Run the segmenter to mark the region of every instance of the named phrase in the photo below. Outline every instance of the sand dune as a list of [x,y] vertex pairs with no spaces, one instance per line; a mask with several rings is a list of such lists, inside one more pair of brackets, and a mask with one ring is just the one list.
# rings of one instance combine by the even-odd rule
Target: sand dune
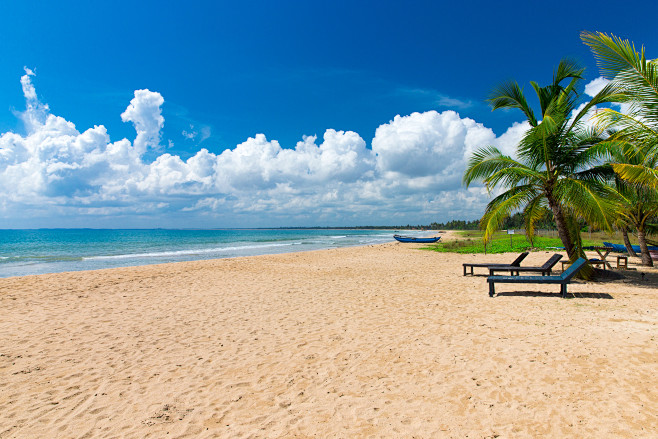
[[[643,280],[638,272],[630,272],[627,279],[604,283],[578,283],[569,288],[575,297],[566,301],[558,297],[559,286],[499,285],[497,298],[489,299],[484,276],[462,277],[461,263],[475,260],[474,256],[426,252],[398,243],[368,247],[0,279],[0,438],[126,438],[421,437],[521,437],[658,437],[658,271],[649,270]],[[543,263],[547,253],[532,253],[523,264]],[[514,258],[508,254],[477,258],[505,262]]]

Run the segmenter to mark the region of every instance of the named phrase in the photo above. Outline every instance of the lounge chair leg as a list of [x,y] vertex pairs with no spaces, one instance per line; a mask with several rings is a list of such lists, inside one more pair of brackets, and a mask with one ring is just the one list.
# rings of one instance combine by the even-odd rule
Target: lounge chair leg
[[562,297],[565,298],[566,298],[567,294],[567,284],[561,284],[561,289]]
[[492,283],[489,283],[489,296],[492,297],[493,297],[495,293],[495,289],[493,281]]

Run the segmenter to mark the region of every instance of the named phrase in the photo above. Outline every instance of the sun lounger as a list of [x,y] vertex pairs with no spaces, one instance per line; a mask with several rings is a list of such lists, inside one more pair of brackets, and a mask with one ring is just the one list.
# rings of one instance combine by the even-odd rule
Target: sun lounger
[[490,276],[486,279],[489,284],[489,296],[493,297],[495,293],[495,283],[522,283],[545,284],[560,284],[562,297],[566,297],[567,293],[567,285],[570,281],[587,262],[584,258],[580,258],[559,276]]
[[541,273],[542,276],[551,275],[553,268],[562,257],[562,255],[558,254],[553,254],[542,266],[536,267],[492,267],[489,268],[489,273],[491,277],[498,271],[509,271],[511,275],[519,276],[521,272],[528,273],[526,272],[535,273]]
[[527,257],[529,253],[527,252],[522,252],[511,264],[479,263],[463,263],[463,275],[466,276],[467,274],[467,267],[470,267],[470,274],[473,275],[473,268],[476,267],[486,268],[495,267],[518,267],[523,259]]

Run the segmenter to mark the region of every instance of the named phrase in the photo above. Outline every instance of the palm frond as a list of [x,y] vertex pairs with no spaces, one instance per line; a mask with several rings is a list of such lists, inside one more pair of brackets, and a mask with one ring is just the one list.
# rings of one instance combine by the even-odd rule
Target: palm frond
[[622,163],[618,163],[616,164],[612,164],[613,168],[617,174],[619,174],[621,178],[635,184],[644,185],[658,190],[658,170],[639,165],[626,164]]
[[544,217],[546,209],[546,200],[542,193],[537,196],[528,202],[523,212],[526,234],[532,244],[535,233],[535,224]]
[[559,180],[555,187],[555,193],[559,199],[570,201],[565,206],[573,215],[587,220],[590,224],[606,230],[611,230],[611,223],[613,222],[614,214],[619,203],[618,196],[611,187],[596,180],[582,180],[571,178],[565,178]]
[[637,143],[645,144],[649,145],[658,143],[658,125],[647,119],[642,112],[638,110],[626,112],[621,112],[610,108],[606,108],[596,113],[597,125],[600,128],[607,128],[614,126],[616,130],[615,138]]
[[493,234],[500,228],[504,220],[511,215],[511,213],[518,210],[527,202],[537,196],[536,188],[527,184],[526,186],[516,186],[496,197],[488,203],[486,210],[480,221],[480,228],[484,230],[483,241],[488,242]]
[[644,46],[637,52],[634,44],[613,35],[609,36],[601,32],[594,33],[585,31],[581,33],[581,40],[591,48],[597,60],[597,64],[604,76],[618,83],[631,100],[642,106],[647,116],[654,120],[658,117],[658,64],[646,59]]
[[528,104],[521,87],[514,81],[508,81],[497,86],[490,94],[487,100],[490,104],[493,110],[501,108],[517,108],[523,111],[531,126],[535,126],[537,122],[536,118],[532,109]]
[[573,174],[572,177],[578,180],[591,181],[596,181],[600,183],[608,183],[614,181],[615,177],[615,172],[610,164],[605,164],[598,166],[594,166],[592,167]]
[[579,79],[583,79],[584,68],[580,66],[578,62],[572,59],[568,58],[563,58],[559,63],[557,68],[554,73],[553,84],[557,84],[561,83],[565,79],[570,78]]
[[510,157],[503,154],[495,146],[488,146],[479,149],[473,153],[467,164],[467,168],[463,176],[463,183],[467,187],[475,181],[479,181],[484,182],[489,177],[502,169],[519,166],[524,166]]
[[[612,102],[619,103],[627,102],[630,98],[619,89],[618,83],[613,82],[608,84],[588,102],[585,105],[573,118],[570,125],[567,130],[568,131],[575,129],[582,123],[591,110],[599,105]],[[606,130],[610,125],[601,123],[596,126],[601,131]],[[598,121],[598,116],[603,110],[597,110],[594,116]]]

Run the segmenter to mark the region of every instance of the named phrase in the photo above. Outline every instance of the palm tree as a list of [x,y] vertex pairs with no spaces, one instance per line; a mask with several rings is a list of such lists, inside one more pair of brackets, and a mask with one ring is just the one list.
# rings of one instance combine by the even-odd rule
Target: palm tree
[[624,241],[624,245],[629,256],[633,257],[637,257],[637,255],[631,244],[629,237],[628,225],[624,224],[621,229],[623,241]]
[[653,262],[648,249],[647,238],[648,221],[653,217],[658,214],[658,199],[656,191],[645,188],[637,188],[632,185],[627,185],[621,192],[623,201],[619,212],[634,226],[637,231],[637,235],[641,253],[642,265],[653,266]]
[[[618,222],[636,228],[641,253],[642,265],[653,266],[652,258],[649,253],[646,236],[650,226],[648,221],[658,214],[658,192],[651,187],[634,184],[616,177],[615,182],[615,190],[619,195],[617,213]],[[646,150],[625,142],[613,140],[608,140],[601,143],[598,147],[605,150],[609,156],[608,160],[616,166],[623,165],[635,166],[640,165],[655,168],[658,164],[658,155],[646,157]],[[629,247],[627,234],[625,234],[625,245]],[[635,256],[630,247],[629,254]],[[615,139],[615,134],[612,134],[611,139]]]
[[515,81],[503,83],[493,90],[488,100],[493,110],[504,108],[518,108],[524,113],[530,128],[517,147],[516,158],[505,155],[492,145],[477,150],[470,159],[462,181],[467,186],[476,181],[482,181],[490,191],[500,186],[504,191],[489,202],[480,223],[485,232],[484,239],[488,240],[512,212],[522,209],[526,223],[526,231],[531,237],[534,233],[534,224],[541,216],[541,211],[547,207],[552,211],[559,236],[571,260],[583,254],[578,219],[585,219],[592,225],[610,230],[609,218],[614,210],[614,197],[601,172],[598,151],[592,147],[602,140],[601,133],[585,125],[585,116],[592,107],[605,101],[607,94],[595,97],[573,116],[578,104],[577,88],[585,70],[572,61],[563,59],[555,70],[552,83],[541,88],[536,82],[530,82],[538,98],[541,121],[537,118],[521,88]]
[[644,46],[638,54],[633,43],[601,32],[581,32],[581,38],[593,51],[602,75],[611,80],[608,91],[616,96],[611,101],[627,104],[627,111],[619,111],[612,109],[605,109],[596,114],[600,124],[605,127],[613,125],[617,128],[616,138],[640,146],[646,159],[645,163],[613,163],[613,168],[622,178],[635,183],[658,189],[658,162],[655,158],[658,154],[658,61],[646,59]]
[[[647,210],[645,215],[657,215],[650,206],[658,197],[658,61],[646,59],[644,46],[637,52],[633,43],[605,33],[581,32],[581,38],[593,51],[602,74],[611,80],[607,90],[615,96],[609,100],[625,104],[626,108],[622,111],[611,109],[605,109],[596,114],[601,128],[614,126],[617,131],[610,139],[623,145],[611,159],[612,166],[621,178],[639,187],[628,191],[636,193],[644,202],[640,204]],[[655,229],[655,225],[646,224],[645,218],[638,230],[643,265],[653,265],[648,252],[645,232]],[[636,221],[645,216],[642,211],[638,211]]]

